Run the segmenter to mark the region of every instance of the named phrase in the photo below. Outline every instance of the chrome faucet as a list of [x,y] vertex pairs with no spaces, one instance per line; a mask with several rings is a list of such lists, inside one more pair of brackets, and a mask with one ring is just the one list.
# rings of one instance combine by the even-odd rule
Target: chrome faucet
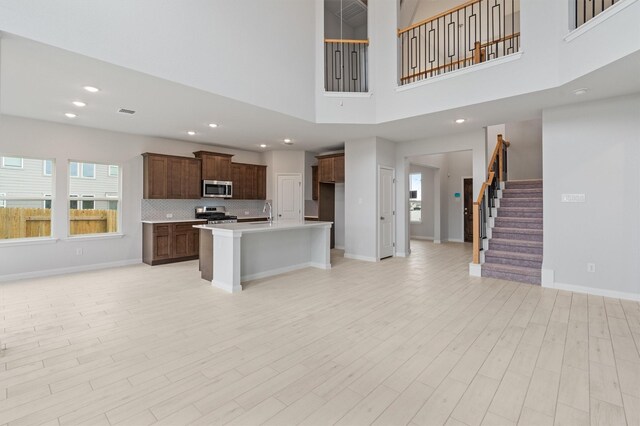
[[266,201],[263,208],[263,212],[264,214],[267,210],[268,207],[269,214],[268,219],[269,223],[272,223],[273,221],[272,209],[272,205],[270,201]]

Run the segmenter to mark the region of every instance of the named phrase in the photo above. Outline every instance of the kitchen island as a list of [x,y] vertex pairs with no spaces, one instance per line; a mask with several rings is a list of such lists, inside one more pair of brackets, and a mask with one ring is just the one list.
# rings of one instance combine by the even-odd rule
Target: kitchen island
[[322,269],[330,269],[330,236],[331,222],[308,221],[300,222],[264,222],[195,225],[194,228],[200,228],[200,267],[203,279],[211,282],[213,286],[232,293],[242,291],[241,282],[267,277],[307,267],[314,267]]

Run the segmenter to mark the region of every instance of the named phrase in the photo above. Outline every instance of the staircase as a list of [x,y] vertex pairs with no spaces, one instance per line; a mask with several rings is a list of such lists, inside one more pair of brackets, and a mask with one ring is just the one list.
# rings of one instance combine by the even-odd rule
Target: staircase
[[543,255],[543,180],[506,181],[498,206],[495,210],[493,227],[489,235],[488,249],[484,253],[484,263],[481,269],[482,276],[533,284],[541,284],[541,270]]

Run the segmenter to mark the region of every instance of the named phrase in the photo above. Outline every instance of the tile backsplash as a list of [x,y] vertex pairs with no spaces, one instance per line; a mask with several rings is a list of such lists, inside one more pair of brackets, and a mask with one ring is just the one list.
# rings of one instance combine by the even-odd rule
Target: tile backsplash
[[142,220],[167,220],[167,214],[173,215],[171,219],[181,220],[186,219],[193,219],[195,215],[195,208],[199,206],[225,206],[229,215],[235,215],[239,218],[246,217],[265,217],[268,215],[262,212],[265,200],[225,200],[209,199],[187,200],[143,199],[141,203],[141,216]]

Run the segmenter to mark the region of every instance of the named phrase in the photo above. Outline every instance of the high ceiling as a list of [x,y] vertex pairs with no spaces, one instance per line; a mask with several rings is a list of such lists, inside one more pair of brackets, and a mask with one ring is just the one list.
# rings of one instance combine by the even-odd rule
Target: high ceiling
[[[260,151],[259,144],[268,144],[267,149],[300,149],[317,151],[335,148],[347,140],[376,136],[399,142],[422,139],[439,135],[472,130],[489,125],[540,117],[543,108],[636,92],[640,92],[640,51],[562,87],[507,99],[380,124],[358,125],[318,124],[168,81],[67,51],[3,33],[0,48],[0,113],[80,126]],[[580,97],[573,95],[573,89],[587,86],[590,92]],[[82,89],[85,85],[95,85],[102,90],[92,95]],[[116,113],[119,107],[135,110],[134,116]],[[71,102],[77,100],[87,102],[86,108],[74,107]],[[290,138],[295,142],[292,148],[282,145],[283,138]],[[452,122],[459,117],[468,118],[466,123],[458,126]],[[67,111],[79,114],[73,120],[64,116]],[[218,129],[209,128],[208,123],[219,123]],[[193,137],[186,134],[189,130],[197,132]]]

